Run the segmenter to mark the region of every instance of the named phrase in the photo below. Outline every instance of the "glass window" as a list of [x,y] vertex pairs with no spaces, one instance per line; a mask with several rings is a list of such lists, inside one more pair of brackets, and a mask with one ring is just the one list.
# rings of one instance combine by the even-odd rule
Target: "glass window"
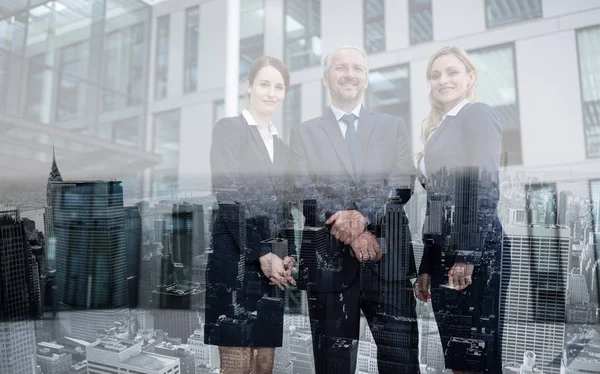
[[155,99],[157,100],[164,99],[167,95],[168,69],[168,58],[170,18],[168,14],[158,18],[157,22],[156,58],[155,63]]
[[541,0],[513,0],[509,1],[505,0],[486,0],[485,6],[486,20],[486,24],[488,28],[512,23],[542,17],[542,7]]
[[385,50],[385,33],[384,0],[363,0],[364,34],[364,44],[366,52],[371,53],[379,52]]
[[583,110],[584,131],[586,139],[586,150],[588,158],[595,158],[600,157],[600,26],[593,27],[577,31],[577,38],[579,69]]
[[301,123],[301,84],[291,86],[286,97],[284,102],[283,115],[282,132],[281,137],[287,145],[289,142],[289,138],[292,128],[300,123]]
[[385,113],[399,117],[403,119],[410,132],[411,115],[410,110],[410,78],[408,65],[399,65],[376,70],[371,70],[369,74],[369,87],[366,93],[366,102],[369,110]]
[[144,22],[131,26],[129,29],[129,37],[126,43],[127,49],[129,56],[129,70],[130,74],[128,82],[129,84],[127,88],[128,105],[143,103],[146,99],[146,95],[144,92],[144,86],[145,82],[144,77],[144,68],[146,64],[146,44],[145,32],[146,26]]
[[240,34],[240,65],[239,67],[240,79],[245,79],[251,66],[256,59],[264,54],[264,0],[241,0]]
[[224,101],[225,100],[221,99],[213,102],[213,129],[215,125],[220,119],[224,118]]
[[508,165],[517,165],[522,164],[522,155],[519,108],[517,94],[517,83],[514,50],[514,44],[508,44],[470,51],[469,54],[478,72],[477,95],[479,100],[493,107],[499,114],[503,128],[502,145],[503,158]]
[[88,54],[89,50],[89,41],[84,41],[63,47],[60,51],[60,67],[56,117],[58,122],[77,118],[79,107],[83,100],[85,95],[83,84],[78,77],[85,77],[86,75]]
[[0,7],[0,48],[13,53],[22,54],[26,35],[25,32],[29,16],[28,12],[24,12],[17,14],[17,12],[11,13],[15,16],[2,16],[1,8],[7,3],[5,1]]
[[431,0],[409,0],[409,27],[410,43],[411,45],[431,41],[433,40],[432,6],[431,4]]
[[198,54],[199,42],[199,6],[195,6],[190,8],[186,9],[186,20],[184,70],[184,92],[187,93],[197,91]]
[[154,115],[154,153],[160,154],[162,158],[161,164],[155,167],[153,171],[152,194],[156,196],[173,193],[177,188],[179,159],[180,141],[180,110],[177,109],[159,113]]
[[142,148],[142,136],[141,117],[134,117],[120,120],[113,122],[113,142],[117,144],[128,146],[134,148]]
[[144,23],[143,22],[121,29],[108,33],[105,40],[104,63],[104,80],[106,88],[103,95],[103,110],[108,111],[122,108],[143,102],[144,67],[145,55]]
[[[43,95],[45,88],[44,75],[46,68],[44,65],[44,60],[45,54],[41,54],[30,57],[29,61],[29,69],[27,109],[27,117],[37,122],[44,122],[42,119],[42,107],[44,104],[48,105],[51,103],[44,103],[43,100],[44,99]],[[3,52],[0,49],[0,60]],[[1,86],[1,76],[0,78],[0,88]]]
[[104,57],[104,79],[107,89],[104,90],[103,99],[103,110],[108,111],[123,107],[124,103],[124,95],[119,95],[118,91],[121,82],[120,75],[122,71],[121,60],[122,30],[118,30],[106,35]]
[[321,56],[321,26],[320,28],[321,17],[320,0],[286,0],[285,5],[285,16],[284,20],[285,34],[285,62],[288,69],[295,70],[319,64]]
[[9,57],[9,53],[0,48],[0,109],[4,109],[5,96],[8,91],[8,83]]
[[[225,117],[224,99],[220,99],[213,102],[213,126],[221,119]],[[241,113],[241,112],[245,106],[245,96],[239,96],[238,101],[238,112]]]
[[179,151],[180,115],[180,111],[178,109],[159,113],[154,115],[154,128],[155,132],[154,137],[154,152],[162,155],[162,161],[160,165],[161,168],[176,168],[179,163]]

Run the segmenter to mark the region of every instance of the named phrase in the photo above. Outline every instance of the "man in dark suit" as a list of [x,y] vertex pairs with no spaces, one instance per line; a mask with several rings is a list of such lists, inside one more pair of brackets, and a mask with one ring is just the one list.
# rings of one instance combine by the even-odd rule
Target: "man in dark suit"
[[[361,104],[368,82],[368,65],[365,53],[355,47],[343,47],[325,57],[323,83],[329,89],[332,105],[323,116],[304,122],[293,129],[290,139],[290,173],[294,176],[298,199],[317,199],[319,220],[328,227],[336,243],[315,254],[312,261],[304,261],[317,269],[308,269],[307,289],[316,373],[353,372],[356,365],[356,350],[359,334],[360,310],[365,314],[378,348],[378,367],[380,373],[418,373],[418,334],[412,289],[409,278],[416,276],[408,223],[402,207],[411,196],[412,177],[415,173],[410,152],[410,140],[406,125],[401,119],[386,114],[367,111]],[[383,216],[392,217],[395,211],[397,220],[388,223],[383,232],[388,233],[388,238],[383,240],[380,223]]]

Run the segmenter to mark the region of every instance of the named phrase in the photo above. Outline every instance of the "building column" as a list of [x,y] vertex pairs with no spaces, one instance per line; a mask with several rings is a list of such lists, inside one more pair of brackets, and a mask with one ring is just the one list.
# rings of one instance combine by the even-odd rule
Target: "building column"
[[239,51],[240,29],[240,0],[227,0],[227,11],[226,52],[225,71],[226,75],[225,80],[225,90],[224,111],[225,117],[235,116],[238,111],[239,69]]

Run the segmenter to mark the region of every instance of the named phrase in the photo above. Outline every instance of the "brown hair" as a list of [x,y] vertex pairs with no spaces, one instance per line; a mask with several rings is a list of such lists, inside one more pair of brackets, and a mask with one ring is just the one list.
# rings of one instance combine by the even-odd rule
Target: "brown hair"
[[[284,81],[286,95],[288,93],[290,86],[290,75],[288,70],[284,63],[280,60],[274,57],[268,56],[261,56],[254,62],[250,68],[248,73],[247,80],[252,86],[258,73],[262,68],[267,66],[271,66],[278,70],[282,76]],[[246,101],[247,103],[250,95],[246,92]]]
[[[465,66],[467,73],[474,73],[474,83],[467,89],[466,96],[471,102],[476,102],[477,100],[475,92],[477,79],[477,70],[465,51],[463,49],[456,47],[443,47],[432,55],[429,60],[426,71],[426,80],[429,82],[433,63],[440,57],[446,55],[453,55],[459,59]],[[443,104],[435,98],[430,89],[429,96],[431,107],[429,115],[422,120],[421,139],[424,145],[426,145],[430,134],[436,129],[445,113]],[[420,151],[417,155],[417,161],[424,155]]]

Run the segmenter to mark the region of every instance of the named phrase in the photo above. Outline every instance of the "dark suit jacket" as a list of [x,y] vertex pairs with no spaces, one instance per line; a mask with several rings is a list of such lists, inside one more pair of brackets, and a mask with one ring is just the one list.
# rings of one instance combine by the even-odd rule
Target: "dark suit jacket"
[[[427,218],[431,223],[434,219],[442,223],[442,233],[436,234],[424,226],[424,252],[418,273],[440,274],[441,253],[448,243],[454,250],[454,258],[450,261],[478,264],[481,260],[485,245],[477,241],[478,236],[469,233],[485,231],[500,233],[502,229],[496,213],[498,198],[498,176],[501,147],[501,126],[499,116],[491,107],[483,103],[475,103],[464,106],[455,116],[448,116],[430,138],[424,150],[424,156],[427,178],[419,178],[427,192]],[[455,206],[454,221],[454,229],[449,228],[448,212],[440,211],[440,205]],[[455,231],[458,241],[454,243],[447,242],[451,230]],[[436,204],[431,202],[436,198],[440,200],[437,208],[433,209]]]
[[[322,223],[325,219],[325,212],[333,213],[347,209],[355,209],[367,216],[372,223],[381,217],[383,206],[386,202],[391,190],[401,187],[410,188],[411,178],[415,173],[410,153],[410,140],[406,126],[401,119],[386,114],[367,111],[363,106],[359,116],[356,137],[356,167],[353,167],[348,149],[333,112],[329,109],[323,116],[304,122],[293,129],[290,139],[290,170],[298,190],[298,200],[309,198],[316,198]],[[331,249],[331,253],[323,254],[317,272],[316,291],[325,292],[340,292],[352,283],[358,272],[359,262],[351,254],[351,247],[340,245]],[[328,270],[336,272],[336,276],[327,275]]]
[[[284,200],[282,196],[285,170],[288,162],[288,148],[278,137],[274,137],[274,161],[272,162],[257,127],[248,125],[243,116],[224,118],[217,123],[213,131],[213,140],[210,155],[213,188],[218,204],[243,204],[246,211],[246,235],[240,238],[240,227],[234,227],[236,219],[226,218],[221,213],[217,214],[213,228],[213,253],[209,260],[215,269],[222,269],[223,272],[211,270],[208,281],[228,283],[233,286],[235,279],[219,279],[226,276],[228,266],[237,269],[236,259],[240,259],[240,251],[245,250],[246,270],[261,272],[258,260],[261,254],[261,241],[278,235],[277,226],[282,220],[281,207]],[[262,282],[268,282],[264,276]],[[245,238],[245,244],[241,241]]]

